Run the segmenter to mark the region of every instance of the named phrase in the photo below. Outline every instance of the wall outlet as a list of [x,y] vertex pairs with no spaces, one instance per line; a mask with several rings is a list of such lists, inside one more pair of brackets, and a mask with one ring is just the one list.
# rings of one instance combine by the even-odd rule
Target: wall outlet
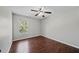
[[0,51],[1,53],[1,48]]

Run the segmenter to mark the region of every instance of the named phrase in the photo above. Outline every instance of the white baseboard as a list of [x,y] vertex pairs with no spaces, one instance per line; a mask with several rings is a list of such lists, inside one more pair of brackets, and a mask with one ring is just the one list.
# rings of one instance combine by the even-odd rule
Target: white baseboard
[[74,47],[79,49],[79,46],[77,46],[73,44],[67,43],[68,42],[58,40],[54,38],[43,35],[37,35],[28,37],[19,38],[12,41],[15,41],[25,39],[34,37],[39,36],[43,36],[52,40],[54,40],[67,45]]
[[35,36],[23,37],[12,40],[12,41],[16,41],[24,39],[26,39],[39,36],[41,35],[35,35]]
[[62,41],[56,39],[43,35],[41,35],[49,39],[54,40],[67,45],[74,47],[79,49],[79,46],[77,46],[73,44],[72,44]]

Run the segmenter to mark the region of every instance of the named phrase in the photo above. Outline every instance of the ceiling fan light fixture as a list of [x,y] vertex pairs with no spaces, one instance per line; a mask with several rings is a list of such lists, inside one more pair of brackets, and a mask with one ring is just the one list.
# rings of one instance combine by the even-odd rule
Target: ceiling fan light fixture
[[43,14],[42,17],[45,17]]
[[40,7],[38,10],[35,10],[31,9],[31,11],[37,12],[39,13],[35,14],[35,16],[42,15],[40,16],[45,17],[45,14],[52,14],[52,12],[48,11],[44,11],[45,7],[44,6]]

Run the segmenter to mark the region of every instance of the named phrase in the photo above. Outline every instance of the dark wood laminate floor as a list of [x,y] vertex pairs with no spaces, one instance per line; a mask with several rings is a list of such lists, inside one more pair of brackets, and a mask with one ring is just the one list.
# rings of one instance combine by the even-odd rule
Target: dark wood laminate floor
[[77,49],[73,47],[63,44],[53,40],[46,38],[42,36],[38,36],[38,37],[31,38],[17,41],[14,41],[10,50],[10,53],[25,53],[29,52],[34,53],[78,53],[79,51],[79,49]]

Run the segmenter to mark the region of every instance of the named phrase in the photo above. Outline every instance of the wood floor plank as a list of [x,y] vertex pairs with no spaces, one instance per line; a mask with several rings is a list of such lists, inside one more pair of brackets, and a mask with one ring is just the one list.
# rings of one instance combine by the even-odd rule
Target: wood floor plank
[[22,40],[16,41],[14,41],[10,50],[10,53],[78,53],[79,51],[79,49],[75,48],[71,46],[69,46],[65,44],[52,40],[42,36],[39,36],[35,37]]

